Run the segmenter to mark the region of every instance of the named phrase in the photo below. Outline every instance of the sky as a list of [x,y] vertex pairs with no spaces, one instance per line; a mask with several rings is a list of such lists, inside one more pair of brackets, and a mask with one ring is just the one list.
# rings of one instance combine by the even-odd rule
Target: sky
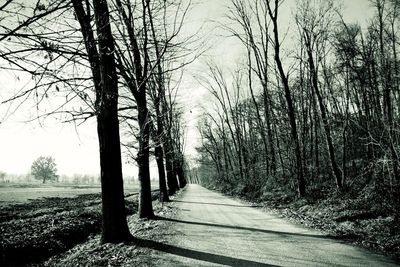
[[[16,111],[8,110],[9,105],[1,105],[0,110],[0,170],[12,174],[25,174],[29,172],[32,163],[38,156],[54,156],[58,167],[58,173],[67,175],[80,174],[97,175],[100,171],[98,145],[95,120],[93,119],[82,125],[78,126],[71,123],[66,124],[52,118],[45,120],[42,125],[37,121],[27,122],[32,116],[34,105],[25,105]],[[225,33],[217,27],[216,22],[223,22],[227,7],[231,0],[204,0],[198,2],[189,13],[186,26],[188,31],[202,28],[199,34],[207,35],[211,39],[210,45],[211,49],[206,52],[203,58],[186,68],[186,72],[179,93],[179,98],[184,111],[184,116],[186,127],[186,153],[190,159],[195,158],[195,148],[200,142],[199,135],[197,131],[197,121],[210,99],[206,89],[202,88],[196,81],[195,76],[205,71],[204,62],[210,58],[227,67],[233,65],[241,55],[241,46],[232,38],[224,38]],[[359,22],[363,26],[373,12],[368,0],[344,0],[344,19],[348,22]],[[12,74],[0,71],[0,103],[5,97],[4,90],[19,90],[27,81],[23,78],[17,79]],[[296,0],[287,0],[281,11],[281,24],[288,29],[292,26],[289,22],[292,15],[292,11]],[[125,176],[137,176],[137,170],[123,158],[123,171]],[[153,165],[151,177],[156,177],[155,167]]]

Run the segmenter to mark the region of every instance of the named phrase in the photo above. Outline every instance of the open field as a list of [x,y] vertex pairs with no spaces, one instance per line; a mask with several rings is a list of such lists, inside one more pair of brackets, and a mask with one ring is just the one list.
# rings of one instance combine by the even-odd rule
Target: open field
[[[96,194],[101,192],[100,185],[81,185],[59,184],[32,184],[22,183],[14,184],[0,183],[0,206],[4,206],[12,204],[24,203],[30,200],[43,198],[56,197],[60,198],[73,197],[86,194]],[[137,183],[133,184],[128,184],[124,186],[125,193],[126,195],[133,194],[138,192],[139,185]],[[158,183],[152,183],[152,190],[158,189]]]
[[[0,256],[0,266],[11,266],[38,263],[52,256],[67,250],[84,241],[91,235],[99,233],[101,226],[101,204],[100,187],[81,187],[53,185],[14,185],[0,186]],[[126,208],[127,214],[134,214],[137,210],[137,205],[138,184],[126,186],[125,194],[126,198]],[[158,191],[153,191],[153,199],[158,198]]]

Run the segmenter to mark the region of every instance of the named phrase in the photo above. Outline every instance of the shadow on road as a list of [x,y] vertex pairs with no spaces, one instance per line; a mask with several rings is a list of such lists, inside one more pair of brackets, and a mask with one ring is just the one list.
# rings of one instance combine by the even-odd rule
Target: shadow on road
[[273,265],[247,260],[241,259],[220,255],[187,249],[167,244],[161,243],[156,241],[140,239],[136,239],[134,242],[134,246],[139,246],[163,252],[180,256],[193,259],[212,263],[225,265],[232,266],[254,266],[254,267],[258,266],[261,267],[276,266],[278,265]]
[[240,205],[226,204],[218,203],[204,202],[186,201],[174,200],[170,202],[174,202],[185,203],[198,204],[215,205],[222,206],[239,207],[247,208],[250,207],[262,207],[259,205]]
[[162,217],[157,217],[158,220],[163,220],[178,223],[182,223],[194,225],[198,225],[215,227],[232,229],[239,230],[243,230],[255,232],[260,232],[270,234],[286,236],[292,236],[307,237],[311,238],[330,239],[338,239],[339,237],[332,236],[328,235],[317,235],[309,234],[297,233],[285,232],[270,230],[260,229],[248,227],[244,227],[231,225],[225,225],[209,223],[201,222],[187,221],[168,218]]

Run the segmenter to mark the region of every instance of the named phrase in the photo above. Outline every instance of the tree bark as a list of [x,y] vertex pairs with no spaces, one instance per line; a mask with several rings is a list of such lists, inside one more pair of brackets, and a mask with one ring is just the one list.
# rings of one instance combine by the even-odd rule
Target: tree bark
[[[129,231],[126,219],[123,184],[118,115],[118,87],[116,70],[113,52],[114,50],[114,42],[109,21],[109,13],[106,0],[94,0],[93,3],[97,30],[99,53],[96,49],[93,30],[91,24],[91,18],[84,10],[81,0],[73,0],[74,10],[80,24],[93,74],[93,79],[96,92],[96,101],[97,127],[99,143],[100,155],[102,199],[102,231],[101,242],[104,243],[108,242],[115,243],[126,241],[131,239],[131,235]],[[87,7],[89,11],[89,4]]]
[[138,212],[140,218],[153,218],[154,214],[152,204],[151,188],[149,164],[149,142],[150,132],[149,115],[148,113],[146,95],[143,87],[141,93],[140,91],[136,100],[138,109],[138,122],[140,130],[139,131],[139,149],[137,158],[138,168],[139,174],[138,175],[140,184],[139,201],[139,208]]
[[155,147],[155,155],[158,169],[159,177],[159,182],[160,198],[160,202],[167,202],[171,201],[169,199],[168,192],[166,184],[166,178],[164,164],[164,155],[162,146],[160,144]]
[[311,44],[308,42],[311,40],[306,40],[307,51],[308,55],[308,60],[310,69],[311,79],[314,91],[317,97],[318,102],[320,111],[321,118],[325,134],[325,138],[328,149],[331,167],[332,167],[332,171],[335,178],[337,187],[342,189],[343,185],[343,180],[342,173],[338,165],[336,160],[335,151],[332,140],[329,122],[327,114],[327,110],[323,101],[323,99],[319,88],[318,81],[317,71],[315,65],[311,49]]
[[301,197],[305,196],[305,183],[304,174],[301,156],[301,152],[300,145],[298,137],[296,119],[294,106],[287,76],[283,68],[280,56],[280,46],[278,28],[277,21],[279,1],[275,0],[275,7],[274,12],[271,8],[270,2],[267,1],[268,12],[273,24],[274,44],[275,60],[278,70],[284,89],[284,94],[287,106],[288,112],[289,121],[291,130],[291,136],[294,143],[295,149],[296,164],[297,182],[297,188],[299,196]]
[[180,188],[184,188],[186,185],[187,184],[186,177],[185,178],[183,167],[181,162],[179,160],[179,163],[176,163],[176,173],[178,177],[179,182],[179,186]]
[[172,123],[170,122],[171,118],[170,117],[170,113],[166,98],[165,93],[160,97],[162,97],[161,102],[162,113],[164,114],[164,126],[165,133],[163,137],[163,142],[165,151],[165,155],[167,179],[167,183],[168,187],[169,195],[174,195],[179,189],[179,187],[174,167],[174,153],[172,143],[171,131]]

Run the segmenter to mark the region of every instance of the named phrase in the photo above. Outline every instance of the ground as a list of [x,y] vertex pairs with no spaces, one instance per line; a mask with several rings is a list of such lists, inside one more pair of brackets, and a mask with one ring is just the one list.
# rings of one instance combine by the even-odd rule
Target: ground
[[[37,263],[70,249],[76,245],[98,235],[101,228],[101,203],[100,188],[96,186],[84,186],[48,185],[4,184],[0,189],[0,237],[0,266],[10,266]],[[132,215],[137,211],[137,199],[138,185],[129,185],[125,190],[127,214]],[[155,200],[159,194],[156,190],[153,194]]]
[[[64,246],[44,262],[37,261],[39,266],[218,266],[222,265],[233,266],[329,266],[333,265],[350,266],[398,266],[395,260],[349,244],[321,231],[313,230],[288,221],[270,210],[250,203],[225,196],[197,185],[190,185],[166,204],[153,201],[158,220],[141,220],[135,214],[135,195],[128,197],[128,210],[132,215],[128,217],[129,226],[135,238],[132,242],[114,245],[109,244],[99,245],[98,212],[99,197],[95,194],[79,196],[68,201],[57,198],[33,201],[25,204],[34,209],[34,214],[30,214],[21,207],[23,216],[12,221],[13,225],[21,224],[26,226],[25,220],[30,223],[29,218],[48,218],[49,214],[29,205],[45,200],[47,205],[53,202],[54,208],[61,203],[56,202],[62,200],[64,210],[70,207],[70,211],[57,211],[53,214],[68,215],[66,224],[60,224],[56,233],[74,233],[73,229],[93,229],[92,233],[84,236],[84,239],[69,247]],[[85,207],[77,211],[73,203]],[[43,233],[51,232],[55,237],[54,232],[41,229]],[[74,224],[78,227],[71,229],[67,227]],[[88,225],[81,225],[76,222],[84,222]],[[53,224],[58,225],[58,219]]]
[[169,228],[173,230],[172,238],[161,244],[153,244],[158,254],[157,266],[218,266],[222,265],[233,266],[369,266],[397,266],[396,262],[392,259],[355,246],[349,245],[328,234],[289,222],[273,213],[267,212],[261,208],[223,195],[196,185],[190,185],[175,202],[176,207],[179,211],[175,217],[162,218],[169,222]]

